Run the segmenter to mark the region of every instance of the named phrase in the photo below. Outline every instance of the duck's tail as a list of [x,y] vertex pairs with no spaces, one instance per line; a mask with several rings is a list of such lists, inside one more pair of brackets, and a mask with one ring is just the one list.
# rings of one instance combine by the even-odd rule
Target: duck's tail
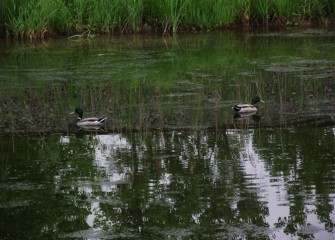
[[232,109],[236,112],[237,112],[241,111],[241,107],[240,107],[236,105],[237,106],[233,106]]
[[104,123],[107,118],[102,117],[98,119],[99,124],[100,123]]

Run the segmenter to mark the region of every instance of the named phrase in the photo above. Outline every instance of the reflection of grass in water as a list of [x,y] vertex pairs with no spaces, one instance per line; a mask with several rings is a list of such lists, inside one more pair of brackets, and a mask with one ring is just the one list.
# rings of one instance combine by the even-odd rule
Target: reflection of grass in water
[[251,103],[251,100],[253,96],[259,96],[263,98],[266,97],[263,90],[265,80],[259,72],[259,74],[255,72],[251,74],[253,75],[247,76],[240,76],[240,77],[236,79],[237,85],[235,89],[235,99],[241,101],[241,103]]
[[[4,72],[10,80],[2,82],[2,104],[8,96],[9,101],[14,101],[23,106],[28,103],[29,111],[45,119],[48,113],[54,113],[54,118],[65,124],[67,120],[67,112],[72,111],[75,106],[82,105],[87,115],[106,114],[113,129],[141,129],[188,126],[214,124],[219,125],[212,108],[221,109],[225,122],[231,110],[225,101],[249,103],[253,94],[258,94],[266,100],[272,98],[274,102],[280,99],[282,103],[288,102],[292,93],[302,106],[305,98],[310,92],[318,99],[331,98],[333,85],[328,81],[333,76],[332,61],[309,61],[311,52],[305,49],[316,48],[315,38],[300,39],[296,41],[288,42],[283,37],[271,42],[268,36],[259,41],[229,34],[224,38],[215,38],[210,34],[206,34],[193,41],[187,38],[166,38],[164,43],[154,38],[154,47],[141,38],[136,36],[131,42],[105,45],[99,41],[95,44],[75,44],[56,55],[45,55],[48,46],[29,45],[25,48],[3,56],[0,60],[11,66],[18,64],[18,70],[12,73]],[[36,100],[42,111],[37,112],[28,99]],[[279,57],[272,57],[267,49],[280,53]],[[19,115],[19,108],[14,106],[13,114]],[[130,61],[134,67],[125,68],[125,63]],[[65,45],[59,46],[51,45],[50,50],[58,49]],[[45,125],[55,124],[50,117]],[[300,49],[292,49],[298,42]],[[163,43],[165,52],[160,52]],[[214,47],[208,47],[209,43],[214,43]],[[327,52],[326,59],[331,57]],[[62,67],[70,62],[67,68]],[[98,54],[107,51],[105,55]],[[103,44],[96,48],[96,44]],[[246,47],[237,47],[242,44]]]
[[[108,117],[109,128],[118,131],[125,129],[131,129],[148,130],[152,128],[206,126],[218,126],[220,120],[228,121],[225,117],[221,120],[220,112],[224,110],[220,102],[231,100],[249,103],[252,96],[256,93],[261,95],[268,104],[278,105],[277,111],[282,113],[295,100],[295,107],[308,109],[309,104],[316,104],[324,99],[334,98],[326,89],[329,85],[326,81],[312,80],[297,81],[287,74],[274,74],[271,79],[267,79],[259,73],[255,72],[253,76],[240,76],[235,79],[237,84],[235,88],[223,86],[221,82],[217,83],[210,82],[208,78],[202,78],[201,85],[186,89],[179,89],[180,93],[174,96],[175,89],[166,87],[162,88],[143,81],[140,85],[130,88],[125,85],[106,83],[97,84],[93,86],[89,83],[74,86],[66,85],[48,85],[44,87],[8,92],[1,97],[1,106],[2,116],[1,125],[12,131],[18,130],[23,131],[47,131],[62,130],[73,117],[67,114],[79,105],[84,108],[86,116],[101,115]],[[226,116],[230,112],[222,112]],[[311,99],[316,99],[312,103]],[[266,103],[263,108],[267,107]]]

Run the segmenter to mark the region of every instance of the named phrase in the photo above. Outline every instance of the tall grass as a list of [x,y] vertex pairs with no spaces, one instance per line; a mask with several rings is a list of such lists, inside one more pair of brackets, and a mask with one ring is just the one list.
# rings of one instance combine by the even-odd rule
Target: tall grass
[[142,24],[142,17],[144,6],[144,0],[124,0],[126,1],[122,1],[127,5],[125,7],[128,18],[126,18],[126,24],[131,26],[131,28],[133,31],[137,31],[139,26]]
[[8,28],[7,33],[12,33],[16,36],[25,36],[30,38],[38,36],[38,37],[43,38],[48,29],[49,20],[52,19],[53,15],[57,13],[57,9],[54,1],[46,0],[39,0],[37,1],[25,1],[17,2],[13,1],[7,8]]
[[161,22],[161,25],[164,33],[165,33],[170,30],[172,30],[172,32],[176,32],[184,13],[184,8],[187,2],[187,0],[162,0],[158,1],[152,0],[154,1],[149,2],[155,6],[150,10],[153,12],[148,12],[148,15],[153,14],[156,21]]
[[255,0],[254,3],[253,8],[254,16],[256,19],[260,19],[262,20],[267,24],[269,20],[269,15],[271,14],[270,9],[271,11],[271,0]]
[[335,0],[298,0],[294,1],[288,0],[70,0],[0,0],[0,28],[2,35],[26,38],[44,37],[46,33],[65,34],[79,34],[88,31],[93,33],[128,32],[140,32],[145,27],[153,31],[168,32],[176,32],[182,29],[206,29],[227,26],[236,23],[247,25],[255,21],[271,22],[285,24],[296,19],[300,20],[311,20],[334,19],[335,9]]
[[235,17],[235,13],[237,9],[233,3],[235,1],[225,0],[217,0],[215,3],[213,13],[213,22],[219,26],[221,26],[228,25],[234,21]]
[[213,23],[213,16],[210,12],[214,9],[207,7],[212,4],[207,0],[205,1],[198,1],[194,2],[190,1],[186,1],[184,12],[185,12],[184,21],[185,24],[192,25],[196,25],[200,27],[208,27],[212,25]]
[[305,4],[301,4],[299,7],[301,8],[299,12],[301,12],[303,17],[310,17],[308,18],[315,17],[319,17],[325,15],[327,4],[326,6],[327,1],[309,0],[301,0]]
[[238,10],[237,13],[238,18],[245,24],[249,24],[249,22],[251,14],[251,0],[236,0],[236,9]]
[[190,26],[194,26],[202,28],[208,28],[218,26],[228,25],[233,22],[236,16],[236,2],[229,0],[218,0],[214,1],[208,0],[198,1],[194,1],[188,0],[190,1],[185,1],[185,5],[183,17],[183,23]]
[[288,0],[274,0],[274,8],[275,12],[277,15],[279,19],[285,18],[290,14],[291,14],[292,5],[292,1]]

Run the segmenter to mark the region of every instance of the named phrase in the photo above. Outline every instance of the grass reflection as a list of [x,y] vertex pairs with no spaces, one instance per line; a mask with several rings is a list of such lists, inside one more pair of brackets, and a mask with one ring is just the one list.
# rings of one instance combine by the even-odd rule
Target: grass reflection
[[[186,37],[160,39],[137,36],[129,39],[105,39],[97,40],[93,43],[70,43],[63,49],[64,44],[51,41],[40,45],[12,46],[13,51],[7,51],[0,60],[3,64],[3,86],[0,100],[3,132],[64,132],[69,121],[67,113],[80,104],[88,114],[107,115],[109,131],[136,130],[193,128],[226,128],[231,126],[242,127],[239,123],[232,121],[230,106],[239,102],[249,102],[253,94],[259,94],[267,102],[260,111],[261,126],[284,126],[309,123],[315,121],[330,124],[332,103],[334,98],[332,81],[334,59],[330,51],[321,51],[322,44],[330,45],[333,37],[331,33],[323,32],[323,43],[313,36],[321,33],[310,30],[295,35],[291,33],[281,34],[237,35],[232,33],[204,34],[195,39]],[[22,109],[25,113],[24,119],[20,118]],[[317,49],[313,54],[306,49]]]

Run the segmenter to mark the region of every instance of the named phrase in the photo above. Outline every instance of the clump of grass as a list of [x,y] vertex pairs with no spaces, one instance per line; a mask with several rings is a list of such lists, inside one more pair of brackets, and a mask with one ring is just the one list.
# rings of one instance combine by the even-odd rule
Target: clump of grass
[[326,9],[327,8],[326,4],[328,1],[309,0],[300,0],[304,2],[297,7],[301,8],[297,11],[300,12],[303,18],[310,18],[315,17],[313,18],[318,18],[324,15],[325,15]]
[[276,14],[279,21],[285,22],[286,20],[292,12],[292,1],[288,0],[274,0],[274,11]]
[[258,21],[258,19],[263,21],[266,24],[268,24],[270,12],[271,10],[271,1],[269,0],[255,0],[254,3],[253,8],[254,16]]
[[213,22],[218,25],[221,26],[228,25],[233,22],[235,18],[236,8],[236,7],[231,1],[227,0],[218,0],[215,3],[214,7],[213,5],[213,18],[214,18]]
[[185,5],[187,1],[179,0],[172,0],[174,1],[168,0],[159,0],[161,1],[156,1],[157,12],[159,13],[157,17],[161,16],[160,17],[160,20],[162,24],[163,28],[163,32],[165,33],[171,29],[173,31],[171,32],[176,32],[183,16],[183,13]]
[[122,1],[119,0],[113,1],[113,4],[111,4],[111,1],[105,0],[99,0],[89,8],[90,13],[88,17],[88,23],[87,23],[90,27],[94,29],[98,29],[103,32],[109,33],[114,27],[123,25],[122,18],[123,13],[122,8]]
[[334,19],[335,15],[334,16],[335,12],[335,0],[326,0],[325,3],[326,1],[325,6],[325,10],[326,16],[332,16]]
[[24,36],[31,39],[36,37],[43,38],[45,34],[48,30],[49,21],[52,17],[57,11],[56,6],[53,1],[48,1],[41,0],[37,1],[21,1],[22,5],[18,5],[13,1],[12,9],[8,8],[8,15],[9,27],[8,31],[13,33],[15,37],[21,36],[22,37]]
[[205,1],[195,1],[197,2],[189,1],[185,1],[185,5],[183,10],[184,14],[183,21],[185,24],[202,27],[208,27],[213,23],[212,14],[210,14],[210,11],[213,10],[212,7],[208,7],[211,3],[207,0],[203,0]]
[[125,24],[131,26],[131,29],[135,32],[139,30],[138,27],[141,26],[142,22],[142,17],[144,6],[144,0],[126,0],[124,1],[126,13],[127,16]]
[[250,18],[251,14],[251,0],[237,0],[235,1],[236,7],[237,10],[238,8],[237,15],[239,19],[244,25],[248,25],[249,23]]
[[185,25],[193,26],[197,27],[201,29],[207,29],[213,27],[219,27],[224,25],[228,25],[233,22],[236,15],[236,3],[229,0],[218,0],[214,1],[208,0],[204,0],[200,1],[185,1],[185,5],[183,9],[183,14],[182,23]]
[[[57,9],[57,12],[54,14],[50,20],[49,26],[53,28],[58,30],[58,32],[62,33],[70,31],[72,28],[73,30],[74,24],[73,15],[69,8],[63,1],[59,0],[54,2],[55,6],[55,9]],[[51,31],[51,29],[48,30]]]

